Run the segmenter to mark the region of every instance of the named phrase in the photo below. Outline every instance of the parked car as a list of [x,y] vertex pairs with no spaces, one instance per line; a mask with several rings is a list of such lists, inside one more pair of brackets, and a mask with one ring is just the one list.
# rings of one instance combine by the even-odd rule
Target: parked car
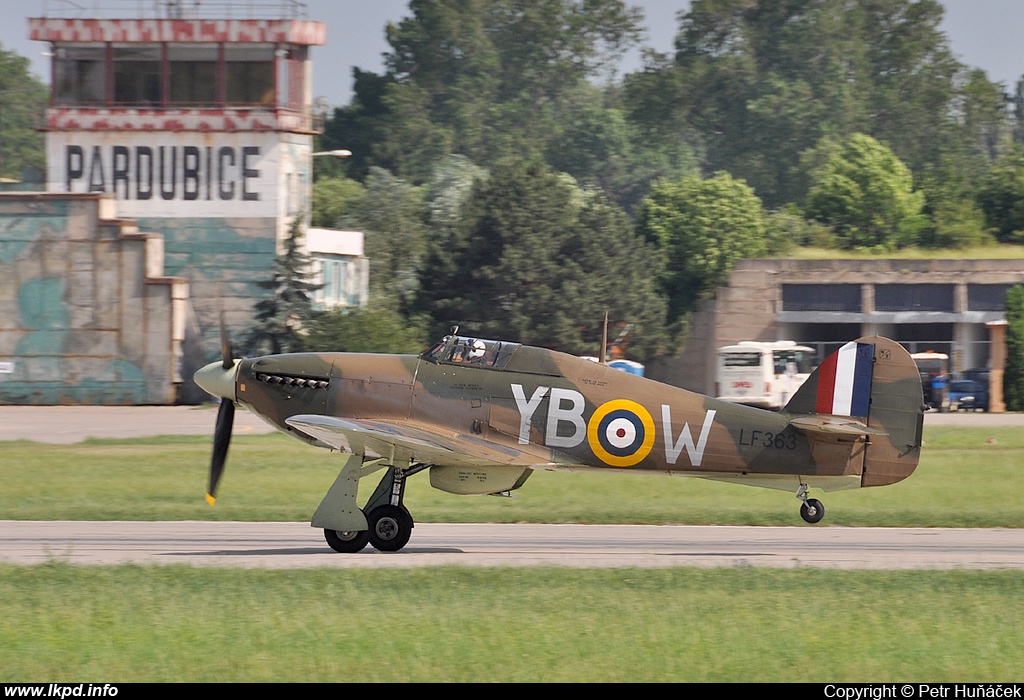
[[987,390],[990,386],[990,370],[987,368],[974,368],[966,370],[961,373],[959,379],[976,381],[982,388]]
[[955,380],[949,383],[950,410],[978,410],[987,411],[989,407],[989,400],[987,388],[983,387],[980,383],[972,380]]

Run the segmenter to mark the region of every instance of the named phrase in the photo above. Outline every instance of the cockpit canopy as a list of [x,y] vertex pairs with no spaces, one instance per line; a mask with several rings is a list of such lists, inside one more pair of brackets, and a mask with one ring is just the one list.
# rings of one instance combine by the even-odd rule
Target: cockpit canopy
[[511,342],[490,340],[454,335],[447,335],[422,355],[423,359],[445,364],[455,364],[503,370],[520,344]]

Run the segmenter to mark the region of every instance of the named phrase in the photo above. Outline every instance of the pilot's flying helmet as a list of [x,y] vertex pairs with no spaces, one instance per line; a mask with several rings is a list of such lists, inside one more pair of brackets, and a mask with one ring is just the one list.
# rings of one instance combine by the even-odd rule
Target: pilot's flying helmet
[[476,339],[472,343],[468,356],[471,359],[482,358],[486,350],[486,345],[482,340]]

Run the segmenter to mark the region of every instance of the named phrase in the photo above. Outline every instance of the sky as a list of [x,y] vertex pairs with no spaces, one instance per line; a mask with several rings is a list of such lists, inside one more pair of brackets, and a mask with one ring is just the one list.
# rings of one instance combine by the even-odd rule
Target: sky
[[[304,0],[308,18],[327,23],[327,46],[313,48],[314,97],[324,96],[333,107],[347,104],[351,98],[352,68],[356,67],[374,72],[383,72],[383,55],[388,49],[384,34],[387,22],[397,22],[408,15],[408,0]],[[1003,83],[1009,92],[1024,73],[1024,53],[1020,49],[1020,36],[1024,31],[1024,0],[944,0],[945,18],[942,27],[949,37],[953,51],[964,64],[984,69],[991,80]],[[53,8],[62,5],[61,0],[0,0],[0,44],[6,50],[13,50],[32,59],[34,73],[49,83],[49,62],[41,54],[48,49],[44,43],[29,41],[27,37],[27,16],[42,16],[44,5]],[[626,0],[644,10],[647,33],[646,45],[661,53],[671,52],[678,25],[676,14],[690,5],[687,0]],[[133,11],[140,5],[147,6],[156,0],[77,0],[78,5],[108,7],[121,5]],[[620,69],[620,74],[638,70],[641,65],[639,52],[634,52]],[[238,0],[237,4],[244,6],[247,0]],[[269,0],[256,0],[264,5]]]

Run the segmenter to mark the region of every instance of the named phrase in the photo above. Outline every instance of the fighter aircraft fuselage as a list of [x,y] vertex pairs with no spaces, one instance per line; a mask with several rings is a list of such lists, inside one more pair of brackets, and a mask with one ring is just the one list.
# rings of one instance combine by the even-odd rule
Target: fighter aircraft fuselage
[[603,468],[686,472],[693,471],[744,474],[776,474],[861,475],[862,464],[848,459],[850,442],[813,445],[808,436],[790,425],[788,415],[728,403],[626,373],[580,358],[531,347],[519,347],[513,360],[502,369],[470,364],[436,362],[415,356],[338,353],[282,355],[242,361],[239,374],[238,401],[300,439],[315,442],[285,423],[291,416],[319,413],[337,417],[417,425],[499,445],[518,455],[531,455],[550,468]]
[[[890,484],[906,478],[915,469],[921,448],[922,398],[916,366],[899,344],[881,337],[852,341],[828,358],[779,413],[724,402],[630,374],[579,357],[519,344],[449,336],[421,356],[341,353],[284,354],[212,364],[197,374],[197,380],[218,394],[251,410],[284,432],[310,444],[349,453],[368,467],[347,467],[313,519],[324,527],[332,547],[345,552],[359,540],[337,542],[338,535],[362,531],[383,517],[406,536],[413,523],[401,503],[405,477],[429,468],[433,486],[458,494],[504,493],[520,487],[533,470],[611,470],[684,475],[794,491],[804,503],[803,516],[811,523],[821,519],[821,502],[805,497],[809,488],[832,490]],[[376,515],[369,524],[355,506],[355,486],[371,469],[391,469],[371,501]],[[210,494],[214,491],[227,446],[216,447]]]

